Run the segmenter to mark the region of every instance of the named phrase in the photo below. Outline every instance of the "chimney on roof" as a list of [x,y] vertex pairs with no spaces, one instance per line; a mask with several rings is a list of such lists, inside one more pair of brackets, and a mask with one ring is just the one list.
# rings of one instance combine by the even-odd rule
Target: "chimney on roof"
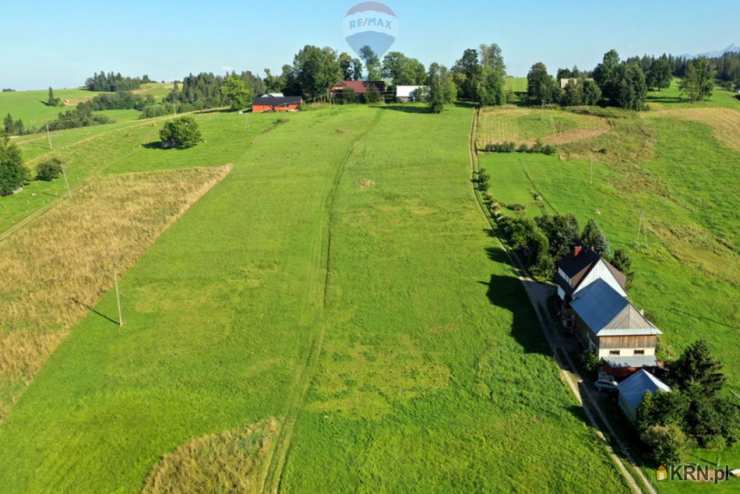
[[580,245],[576,245],[573,249],[573,255],[574,257],[578,257],[582,252],[583,251],[583,247]]

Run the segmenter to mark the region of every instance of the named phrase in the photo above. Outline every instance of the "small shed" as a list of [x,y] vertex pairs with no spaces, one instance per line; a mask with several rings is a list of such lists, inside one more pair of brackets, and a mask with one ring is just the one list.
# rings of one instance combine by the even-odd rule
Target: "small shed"
[[649,372],[644,370],[640,370],[618,385],[619,393],[619,406],[628,418],[634,423],[637,417],[637,412],[643,401],[646,394],[651,393],[666,392],[670,392],[671,388]]
[[294,112],[299,111],[303,102],[301,97],[285,96],[279,97],[266,96],[255,98],[252,107],[253,113],[272,112]]

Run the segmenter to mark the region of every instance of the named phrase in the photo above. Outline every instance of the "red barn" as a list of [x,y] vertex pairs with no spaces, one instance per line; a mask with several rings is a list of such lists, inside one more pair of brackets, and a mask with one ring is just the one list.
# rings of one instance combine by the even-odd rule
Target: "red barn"
[[286,97],[261,97],[255,98],[252,107],[252,111],[255,113],[270,112],[294,112],[299,111],[303,102],[301,97],[295,97],[290,96]]

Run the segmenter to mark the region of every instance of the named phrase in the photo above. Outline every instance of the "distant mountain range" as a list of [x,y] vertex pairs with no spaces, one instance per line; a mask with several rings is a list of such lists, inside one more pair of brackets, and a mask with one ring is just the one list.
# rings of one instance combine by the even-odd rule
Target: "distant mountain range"
[[727,53],[740,53],[740,47],[734,43],[722,50],[715,51],[698,54],[687,54],[681,55],[681,57],[690,58],[705,57],[709,58],[713,58],[720,57]]

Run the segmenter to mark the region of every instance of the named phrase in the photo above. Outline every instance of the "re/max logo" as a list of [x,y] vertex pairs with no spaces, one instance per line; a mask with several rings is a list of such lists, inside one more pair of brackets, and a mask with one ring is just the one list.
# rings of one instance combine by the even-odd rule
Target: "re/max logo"
[[349,21],[349,29],[351,30],[363,28],[368,28],[372,27],[385,29],[389,31],[393,29],[392,21],[385,19],[373,17],[368,17]]
[[722,469],[706,465],[671,465],[670,467],[662,466],[658,469],[658,480],[682,481],[709,482],[717,483],[729,480],[734,474],[727,465]]

